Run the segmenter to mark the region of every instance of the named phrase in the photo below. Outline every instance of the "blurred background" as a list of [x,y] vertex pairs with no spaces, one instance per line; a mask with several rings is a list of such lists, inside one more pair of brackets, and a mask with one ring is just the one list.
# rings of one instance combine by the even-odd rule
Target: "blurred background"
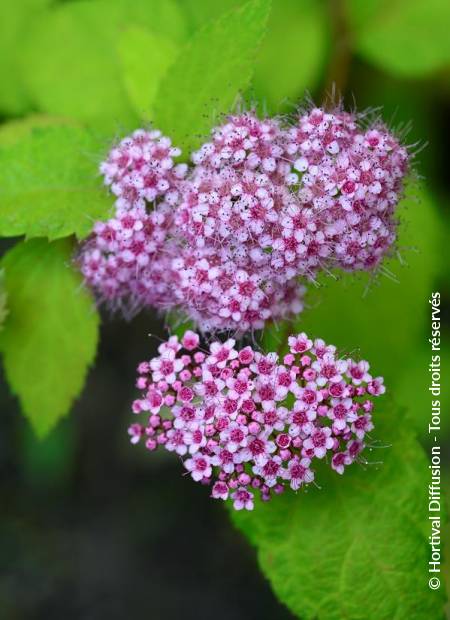
[[[37,440],[2,378],[0,385],[0,506],[0,617],[5,620],[71,618],[93,620],[130,618],[282,620],[293,617],[275,598],[258,569],[254,552],[230,523],[222,505],[209,499],[207,490],[185,478],[176,457],[166,454],[149,455],[129,444],[127,435],[137,362],[153,355],[158,342],[147,334],[164,335],[163,323],[155,316],[141,315],[128,324],[103,312],[100,349],[84,390],[71,412],[44,440]],[[398,255],[388,266],[392,276],[380,276],[375,283],[349,277],[311,292],[307,309],[296,325],[348,350],[357,347],[385,379],[397,403],[408,408],[409,417],[426,449],[429,411],[428,376],[429,295],[439,289],[444,303],[445,338],[448,343],[450,326],[448,265],[450,177],[448,171],[450,124],[450,3],[446,0],[330,0],[274,0],[265,39],[257,57],[253,82],[246,96],[271,113],[290,113],[307,94],[318,104],[335,92],[349,107],[376,108],[393,130],[408,131],[404,140],[418,151],[414,165],[417,177],[401,210],[402,229]],[[4,123],[31,114],[47,113],[75,118],[95,126],[101,115],[105,135],[112,137],[133,128],[133,117],[121,116],[122,104],[108,106],[111,85],[96,80],[95,70],[111,70],[117,54],[113,34],[133,40],[133,28],[152,28],[151,10],[147,24],[138,19],[130,25],[124,9],[112,26],[106,17],[122,3],[93,0],[48,3],[44,0],[18,0],[0,5],[0,78],[9,85],[0,92],[0,121]],[[203,24],[242,4],[239,0],[159,0],[158,11],[166,12],[187,40]],[[446,446],[446,487],[450,487],[449,385],[444,384],[450,368],[448,344],[442,354],[443,404],[442,444]],[[61,73],[57,58],[79,50],[74,70]],[[42,97],[44,80],[58,87]],[[11,242],[2,241],[2,254]]]

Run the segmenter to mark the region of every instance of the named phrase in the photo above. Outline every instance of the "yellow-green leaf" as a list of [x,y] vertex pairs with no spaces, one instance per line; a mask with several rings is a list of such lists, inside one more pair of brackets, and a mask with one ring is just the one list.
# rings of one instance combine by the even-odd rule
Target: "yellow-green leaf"
[[105,148],[93,135],[83,128],[72,125],[39,126],[22,132],[23,126],[18,126],[19,138],[13,139],[11,135],[4,145],[0,135],[0,236],[25,235],[29,237],[45,236],[51,239],[76,234],[80,239],[89,233],[95,220],[107,218],[112,206],[112,201],[103,187],[98,172],[98,165]]
[[250,0],[237,9],[231,11],[208,23],[195,33],[180,53],[162,81],[154,106],[155,124],[173,138],[174,143],[182,147],[186,155],[204,140],[214,123],[219,121],[221,114],[230,111],[238,96],[247,86],[252,76],[256,54],[264,34],[270,9],[270,0]]
[[68,412],[73,401],[82,389],[87,371],[95,356],[98,336],[98,315],[90,295],[83,289],[80,275],[71,267],[72,253],[71,244],[66,240],[49,243],[41,238],[18,244],[4,256],[0,264],[5,273],[5,287],[8,297],[9,312],[0,336],[0,345],[7,379],[13,392],[18,396],[23,411],[40,437],[46,435],[60,418]]
[[450,19],[450,3],[446,0],[394,0],[388,3],[383,0],[371,0],[367,3],[359,0],[348,0],[348,10],[350,21],[353,25],[356,50],[365,58],[384,70],[400,76],[411,77],[420,77],[450,66],[450,39],[448,35],[448,26]]
[[120,59],[123,79],[127,93],[136,113],[139,117],[147,120],[151,119],[153,105],[160,82],[177,55],[178,47],[170,38],[154,33],[142,27],[132,25],[120,34],[118,42],[118,54]]
[[132,0],[81,0],[51,7],[31,26],[23,45],[21,64],[23,76],[31,96],[40,110],[53,114],[60,114],[84,121],[109,134],[135,128],[139,120],[128,97],[122,78],[119,58],[117,52],[117,43],[124,28],[134,25],[145,27],[161,36],[166,36],[180,42],[185,36],[184,18],[174,0]]
[[326,59],[329,35],[325,7],[315,0],[279,0],[274,2],[268,25],[268,30],[257,59],[254,80],[254,88],[257,99],[270,110],[277,112],[305,96],[305,91],[312,91],[321,79]]

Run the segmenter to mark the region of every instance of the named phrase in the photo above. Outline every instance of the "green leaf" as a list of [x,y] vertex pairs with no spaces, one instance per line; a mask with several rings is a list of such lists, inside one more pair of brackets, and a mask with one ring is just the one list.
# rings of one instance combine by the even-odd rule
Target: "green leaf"
[[7,114],[16,115],[22,114],[32,106],[18,70],[18,54],[22,47],[26,24],[32,21],[39,12],[48,4],[48,0],[20,0],[15,2],[6,0],[0,3],[0,78],[2,86],[0,90],[0,111]]
[[200,144],[218,118],[220,114],[230,111],[240,92],[247,87],[252,75],[256,53],[264,34],[270,9],[270,0],[251,0],[238,9],[225,14],[195,33],[187,45],[182,50],[163,80],[154,107],[156,125],[173,138],[174,143],[182,147],[186,154]]
[[104,149],[88,131],[80,127],[59,125],[61,126],[36,127],[19,139],[3,146],[0,138],[0,236],[26,235],[30,237],[43,236],[53,239],[74,234],[81,238],[90,232],[93,221],[106,218],[111,208],[112,201],[103,187],[97,171],[100,159],[99,152]]
[[191,29],[195,31],[203,26],[210,21],[216,19],[225,12],[238,7],[242,4],[242,0],[221,0],[221,2],[211,2],[211,0],[178,0],[180,8],[186,15],[186,19]]
[[43,438],[38,438],[29,426],[19,427],[19,444],[18,448],[23,479],[39,493],[49,489],[63,488],[70,483],[70,479],[74,469],[77,449],[77,434],[73,418],[66,418],[57,425],[50,434]]
[[78,126],[77,122],[62,117],[52,116],[44,114],[36,113],[22,118],[16,119],[0,125],[0,146],[10,146],[18,142],[19,140],[30,136],[33,130],[40,127],[50,127],[64,125]]
[[288,491],[267,503],[258,502],[251,513],[232,511],[234,521],[256,547],[261,568],[270,581],[277,597],[303,620],[442,620],[445,595],[443,590],[434,592],[429,589],[427,571],[429,556],[428,536],[431,530],[427,522],[427,490],[430,478],[427,460],[421,447],[405,425],[401,413],[387,407],[382,415],[375,413],[376,435],[388,448],[369,454],[369,460],[383,462],[363,468],[357,465],[350,466],[342,477],[325,465],[317,474],[318,487],[298,494]]
[[369,360],[375,373],[384,374],[389,392],[394,393],[396,380],[401,374],[405,361],[414,356],[416,349],[427,342],[426,328],[429,312],[428,298],[439,269],[441,253],[441,226],[436,209],[429,195],[422,191],[411,191],[411,196],[400,204],[400,220],[399,253],[402,263],[397,257],[386,262],[385,273],[380,275],[372,283],[367,277],[346,275],[334,282],[327,279],[325,286],[315,292],[311,286],[308,298],[308,309],[300,317],[295,327],[336,345],[343,351],[352,352],[360,351],[363,358]]
[[163,37],[167,36],[175,41],[183,40],[185,33],[185,24],[178,7],[173,0],[140,0],[82,0],[56,6],[45,13],[30,31],[24,43],[22,58],[22,71],[31,95],[41,110],[53,114],[63,114],[95,125],[96,129],[110,133],[114,131],[134,128],[138,123],[138,119],[129,100],[122,80],[120,63],[116,49],[121,30],[134,24],[145,27]]
[[450,20],[450,3],[446,0],[394,0],[387,5],[383,0],[372,0],[363,10],[359,0],[349,0],[348,7],[350,18],[356,28],[354,33],[356,50],[365,58],[384,70],[404,77],[420,77],[450,65],[450,39],[448,35],[448,24]]
[[2,268],[0,271],[0,331],[2,330],[4,322],[6,318],[8,310],[7,309],[7,295],[5,290],[4,281],[4,271]]
[[121,63],[123,79],[128,95],[137,115],[141,118],[151,118],[151,111],[161,79],[177,55],[178,47],[171,39],[151,32],[141,27],[133,26],[124,30],[120,35],[118,43],[118,52]]
[[[404,365],[399,372],[392,390],[396,401],[407,408],[408,417],[423,440],[429,444],[428,425],[430,421],[432,397],[429,388],[431,381],[429,368],[432,352],[426,337],[422,347],[419,342],[413,355],[404,360]],[[441,341],[440,364],[440,371],[443,378],[450,376],[450,340],[444,334]],[[443,388],[439,398],[442,413],[450,410],[450,390]],[[441,428],[443,434],[447,433],[450,427],[450,420],[448,415],[441,415]]]
[[95,357],[98,335],[98,316],[90,296],[83,288],[80,275],[70,266],[72,251],[70,243],[66,240],[49,243],[41,238],[18,244],[3,257],[1,264],[5,271],[5,284],[8,297],[9,313],[0,337],[0,349],[3,354],[6,376],[12,390],[19,398],[23,411],[40,437],[45,436],[60,418],[68,412],[74,399],[82,390],[87,370]]
[[286,104],[304,96],[306,90],[310,91],[316,87],[322,76],[327,54],[328,26],[324,6],[315,0],[280,0],[274,3],[268,25],[268,31],[258,56],[254,78],[255,94],[269,109],[278,112]]

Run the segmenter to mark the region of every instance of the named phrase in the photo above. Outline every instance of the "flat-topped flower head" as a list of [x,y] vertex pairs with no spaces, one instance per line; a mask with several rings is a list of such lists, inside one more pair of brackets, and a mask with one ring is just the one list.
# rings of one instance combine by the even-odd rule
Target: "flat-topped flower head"
[[159,198],[163,198],[170,204],[175,204],[178,198],[178,187],[180,180],[184,178],[188,167],[184,164],[175,164],[175,159],[182,153],[179,148],[172,146],[170,138],[163,136],[159,130],[147,130],[139,129],[120,141],[110,152],[107,159],[100,166],[100,171],[104,178],[104,182],[117,197],[116,206],[121,209],[127,209],[135,207],[145,208],[146,203],[152,203]]
[[193,321],[203,333],[208,332],[230,331],[238,335],[263,328],[268,320],[276,321],[298,315],[303,309],[304,287],[295,278],[283,284],[272,280],[270,277],[250,263],[240,265],[226,256],[226,250],[218,251],[211,247],[193,249],[187,246],[172,262],[171,270],[178,279],[173,289],[180,311]]
[[231,115],[226,119],[225,123],[213,129],[210,141],[202,145],[199,150],[193,153],[192,158],[193,164],[218,170],[226,166],[230,166],[236,169],[256,170],[271,175],[279,173],[286,167],[283,157],[282,135],[279,121],[275,118],[258,118],[254,112],[250,111],[241,114]]
[[254,248],[264,248],[265,240],[271,238],[273,229],[277,226],[282,202],[289,200],[289,191],[286,185],[274,183],[267,173],[245,169],[238,169],[228,166],[218,170],[199,166],[194,168],[191,175],[182,185],[180,204],[177,213],[177,222],[187,237],[199,246],[211,243],[220,245],[227,244],[232,250],[241,245],[249,253]]
[[106,222],[98,222],[94,227],[94,231],[81,248],[77,261],[86,283],[92,288],[98,300],[114,310],[121,309],[126,316],[131,316],[144,307],[150,306],[163,309],[171,308],[176,302],[174,291],[177,275],[172,270],[172,259],[179,251],[171,236],[173,221],[171,208],[163,202],[159,207],[148,214],[140,209],[131,209],[127,212],[122,212]]
[[[396,239],[397,220],[395,214],[396,207],[403,194],[405,178],[409,170],[410,157],[406,148],[401,145],[397,137],[381,122],[376,122],[367,127],[364,118],[364,114],[349,113],[339,109],[329,112],[319,108],[315,108],[307,112],[300,113],[296,122],[285,134],[285,150],[292,167],[285,181],[292,185],[302,206],[321,216],[314,220],[323,237],[317,241],[324,244],[332,265],[347,270],[374,270],[389,251]],[[305,228],[300,222],[293,225],[289,218],[286,223],[301,236],[306,234]]]
[[330,111],[316,108],[300,112],[291,126],[283,119],[261,119],[252,111],[229,116],[224,123],[212,130],[211,139],[192,155],[193,166],[174,163],[180,152],[160,131],[137,130],[114,147],[101,167],[106,184],[117,197],[115,215],[109,221],[96,223],[90,239],[82,246],[78,261],[86,282],[100,300],[130,316],[143,308],[174,311],[192,320],[201,333],[230,331],[238,335],[263,328],[269,322],[293,318],[303,310],[304,281],[315,281],[319,272],[337,269],[374,271],[393,247],[397,233],[396,207],[402,195],[404,180],[409,168],[409,154],[393,133],[378,121],[368,125],[362,115],[337,109]]
[[368,362],[337,357],[336,348],[318,339],[314,341],[303,333],[289,337],[290,353],[281,361],[276,353],[264,354],[248,346],[239,350],[234,339],[211,342],[207,350],[200,350],[200,336],[189,330],[180,340],[174,336],[160,346],[158,356],[139,365],[137,385],[143,395],[133,403],[133,412],[146,418],[142,422],[132,424],[128,430],[132,444],[143,442],[151,452],[159,446],[177,454],[194,481],[211,485],[211,496],[216,499],[231,499],[236,510],[253,509],[256,489],[264,501],[288,488],[296,491],[314,480],[314,466],[317,460],[325,460],[339,475],[354,461],[361,460],[367,434],[373,430],[373,397],[383,392],[383,379],[371,377]]

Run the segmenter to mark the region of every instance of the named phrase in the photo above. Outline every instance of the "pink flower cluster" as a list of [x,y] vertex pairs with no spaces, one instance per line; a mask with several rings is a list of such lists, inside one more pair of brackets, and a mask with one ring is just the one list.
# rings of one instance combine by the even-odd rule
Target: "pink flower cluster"
[[195,481],[211,485],[211,497],[224,500],[231,498],[235,509],[252,509],[254,495],[257,490],[264,501],[288,487],[296,491],[314,480],[314,463],[324,458],[336,472],[342,474],[346,466],[359,459],[365,444],[366,434],[373,429],[371,414],[373,407],[372,398],[384,393],[383,378],[370,376],[368,363],[339,357],[334,346],[327,345],[321,340],[312,341],[303,333],[289,338],[289,352],[281,361],[275,353],[264,354],[248,346],[238,350],[233,339],[210,344],[208,350],[201,350],[199,335],[188,330],[180,340],[175,335],[159,346],[159,356],[139,365],[137,384],[143,395],[133,403],[133,412],[146,420],[130,425],[129,432],[132,444],[142,441],[151,452],[160,446],[180,456],[186,469]]
[[[293,162],[293,170],[286,180],[295,187],[299,202],[294,218],[288,218],[283,224],[283,239],[301,238],[294,261],[301,265],[306,249],[301,245],[307,236],[305,224],[296,225],[295,218],[302,212],[315,223],[314,240],[321,248],[316,254],[329,258],[330,265],[347,270],[373,270],[395,242],[397,224],[394,211],[403,192],[403,182],[408,170],[409,156],[407,151],[389,131],[380,123],[363,130],[359,127],[363,116],[343,112],[327,113],[320,109],[314,109],[309,113],[301,115],[295,125],[287,131],[285,147],[288,158]],[[286,263],[286,247],[282,242],[281,248]]]
[[111,188],[112,193],[117,197],[116,207],[125,210],[136,207],[141,207],[145,210],[147,202],[152,202],[159,198],[163,198],[166,203],[174,205],[177,201],[179,181],[185,176],[187,169],[186,163],[175,165],[174,159],[182,153],[180,149],[172,146],[169,138],[162,136],[160,131],[156,130],[150,131],[140,129],[133,132],[131,136],[125,138],[115,147],[110,152],[107,160],[100,165],[100,172],[104,175],[105,185]]
[[292,125],[287,126],[277,119],[260,119],[252,112],[230,116],[225,123],[212,131],[211,139],[192,155],[193,166],[175,163],[181,151],[159,132],[138,130],[114,148],[100,168],[108,187],[117,198],[115,217],[105,223],[96,224],[78,259],[83,275],[100,300],[129,314],[149,306],[164,310],[173,309],[194,321],[202,332],[231,330],[237,333],[263,328],[264,322],[287,318],[302,311],[304,287],[300,279],[314,278],[319,269],[374,270],[395,242],[397,224],[394,210],[402,194],[404,178],[408,169],[408,152],[381,123],[364,130],[360,116],[337,110],[330,113],[317,108],[300,114]]
[[[100,302],[105,302],[114,309],[121,309],[125,315],[132,315],[143,307],[172,308],[177,300],[173,284],[172,259],[179,254],[179,245],[174,238],[174,208],[180,198],[179,187],[188,170],[186,164],[175,164],[174,158],[180,155],[180,149],[171,146],[171,141],[158,131],[137,130],[111,150],[107,160],[99,166],[106,184],[117,198],[115,205],[115,216],[106,222],[98,222],[94,225],[93,232],[82,248],[77,261],[88,285],[93,288]],[[155,208],[147,209],[149,203],[154,203]]]

